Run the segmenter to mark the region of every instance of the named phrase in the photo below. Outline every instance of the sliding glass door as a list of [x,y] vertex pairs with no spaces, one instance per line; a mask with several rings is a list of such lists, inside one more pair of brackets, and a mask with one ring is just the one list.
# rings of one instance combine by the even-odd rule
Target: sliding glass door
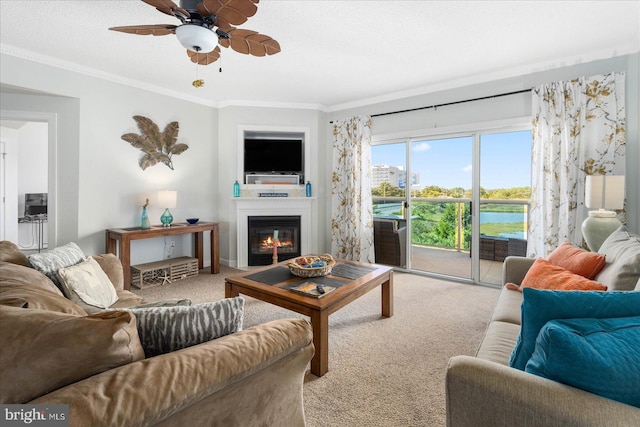
[[400,228],[406,225],[405,208],[408,188],[411,184],[407,177],[406,159],[407,155],[406,150],[407,144],[402,141],[372,146],[372,163],[371,184],[373,200],[373,213],[376,218],[397,220]]
[[530,195],[531,171],[531,130],[509,132],[480,134],[479,139],[479,151],[480,155],[479,170],[479,280],[484,283],[501,284],[502,261],[509,255],[526,255],[526,246],[527,218]]
[[410,215],[411,239],[410,255],[411,269],[462,278],[471,279],[472,273],[470,253],[471,237],[471,201],[473,149],[473,139],[470,135],[444,139],[418,139],[410,142],[410,173],[416,177],[416,185],[412,188],[410,200]]
[[498,132],[473,132],[443,137],[409,138],[372,146],[372,193],[374,200],[374,216],[397,220],[399,227],[406,227],[406,268],[413,271],[453,277],[478,283],[500,284],[503,259],[509,255],[524,255],[526,250],[526,234],[528,203],[530,190],[531,131],[527,129]]

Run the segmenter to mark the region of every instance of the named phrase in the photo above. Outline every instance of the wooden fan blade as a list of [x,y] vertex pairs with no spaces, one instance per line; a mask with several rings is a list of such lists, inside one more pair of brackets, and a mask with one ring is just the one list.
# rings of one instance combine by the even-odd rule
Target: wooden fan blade
[[200,53],[194,52],[190,50],[187,50],[187,53],[190,58],[192,62],[202,65],[208,65],[216,61],[220,58],[220,50],[219,46],[215,46],[217,47],[212,51],[207,53]]
[[197,9],[201,16],[214,15],[232,25],[240,25],[247,21],[249,17],[254,16],[257,11],[257,4],[260,0],[204,0],[198,4]]
[[128,26],[112,27],[108,29],[110,30],[117,31],[131,34],[144,35],[148,35],[161,36],[171,34],[175,34],[176,25],[166,24],[157,24],[155,25],[146,25]]
[[237,52],[254,56],[259,56],[272,55],[281,51],[280,46],[278,42],[269,36],[251,30],[241,29],[235,29],[228,31],[230,39],[220,39],[218,43],[224,47],[230,47]]
[[215,25],[217,28],[227,33],[235,28],[229,22],[222,18],[217,17],[219,18],[216,19]]
[[186,17],[190,17],[190,13],[186,10],[180,7],[170,0],[141,0],[144,2],[154,7],[161,12],[171,16],[175,16],[171,10],[175,10],[182,14]]

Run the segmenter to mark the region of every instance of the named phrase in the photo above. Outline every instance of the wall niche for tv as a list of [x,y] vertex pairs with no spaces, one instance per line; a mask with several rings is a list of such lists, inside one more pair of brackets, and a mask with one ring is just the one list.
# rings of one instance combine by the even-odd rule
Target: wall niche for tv
[[269,131],[263,131],[245,130],[243,134],[243,151],[242,160],[244,184],[251,184],[287,184],[302,185],[305,181],[305,141],[305,132]]

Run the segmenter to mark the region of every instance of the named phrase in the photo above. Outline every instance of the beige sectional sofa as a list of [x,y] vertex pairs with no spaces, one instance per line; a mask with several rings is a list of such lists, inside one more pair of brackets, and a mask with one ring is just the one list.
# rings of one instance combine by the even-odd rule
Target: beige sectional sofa
[[[510,367],[509,361],[520,332],[523,293],[503,287],[485,335],[475,357],[467,356],[455,356],[449,362],[446,378],[447,427],[505,426],[605,426],[610,427],[640,425],[640,408],[605,398],[598,395]],[[622,226],[611,238],[609,245],[604,244],[599,253],[606,255],[607,263],[595,280],[609,286],[609,290],[640,291],[640,238]],[[504,262],[502,282],[520,284],[535,260],[522,257],[508,257]]]
[[[268,425],[303,426],[305,422],[303,403],[303,377],[314,352],[311,327],[308,321],[301,319],[276,320],[196,345],[153,357],[146,357],[136,329],[136,317],[132,312],[106,309],[92,315],[65,297],[47,276],[15,259],[7,242],[0,243],[0,403],[23,404],[69,404],[70,426],[235,426]],[[122,267],[115,255],[96,256],[117,288],[120,301],[119,307],[142,303],[135,294],[122,290]]]

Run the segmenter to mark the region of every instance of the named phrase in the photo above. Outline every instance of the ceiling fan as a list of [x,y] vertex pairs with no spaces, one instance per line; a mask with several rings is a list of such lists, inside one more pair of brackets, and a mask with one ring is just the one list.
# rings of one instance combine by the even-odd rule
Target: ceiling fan
[[163,13],[175,17],[181,21],[181,25],[162,24],[113,27],[108,30],[118,31],[131,34],[160,36],[164,35],[175,34],[180,42],[186,49],[191,61],[201,65],[209,65],[220,58],[220,45],[226,48],[230,47],[237,52],[257,56],[273,55],[280,52],[280,46],[278,42],[269,36],[251,30],[241,29],[233,27],[244,23],[257,12],[257,5],[260,0],[180,0],[180,7],[171,0],[141,0]]

